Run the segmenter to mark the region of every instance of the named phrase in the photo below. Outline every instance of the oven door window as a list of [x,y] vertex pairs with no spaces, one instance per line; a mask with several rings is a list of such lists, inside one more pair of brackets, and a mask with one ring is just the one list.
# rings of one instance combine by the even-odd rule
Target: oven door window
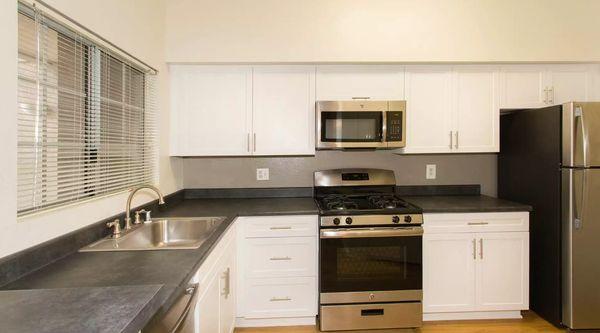
[[382,112],[321,112],[321,141],[326,142],[382,142]]
[[357,238],[343,238],[321,239],[320,273],[321,283],[321,292],[347,292],[401,290],[418,290],[422,288],[422,236],[406,236],[404,237]]

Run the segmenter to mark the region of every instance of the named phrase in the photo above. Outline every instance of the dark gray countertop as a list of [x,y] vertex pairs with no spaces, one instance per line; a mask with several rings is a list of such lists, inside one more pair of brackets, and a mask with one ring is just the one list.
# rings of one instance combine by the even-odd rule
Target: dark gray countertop
[[151,311],[154,297],[160,289],[162,285],[146,285],[140,286],[88,288],[48,289],[10,291],[0,291],[0,320],[2,332],[27,332],[44,333],[67,332],[96,332],[100,333],[129,332],[133,333],[139,330],[136,320],[141,313]]
[[[1,287],[6,290],[15,290],[15,296],[20,293],[30,296],[28,303],[18,303],[13,308],[13,316],[29,316],[32,306],[47,307],[46,314],[51,315],[54,310],[60,315],[61,309],[71,299],[59,299],[49,303],[47,298],[32,294],[30,289],[72,288],[74,294],[78,289],[82,294],[81,306],[71,310],[82,316],[87,316],[90,321],[98,324],[98,333],[108,328],[113,332],[136,332],[144,327],[155,313],[167,310],[186,287],[188,282],[237,216],[312,214],[317,214],[318,210],[312,198],[257,198],[255,199],[191,199],[182,202],[160,215],[185,217],[200,216],[226,216],[226,219],[200,248],[193,250],[159,251],[87,252],[75,253],[42,268],[14,282]],[[118,330],[99,312],[88,311],[98,300],[84,296],[99,287],[132,286],[143,286],[145,285],[162,285],[144,311],[132,316],[132,321],[126,330]],[[78,325],[63,326],[56,330],[42,332],[78,333],[83,332]],[[39,326],[18,328],[17,332],[39,332],[46,323],[38,321]],[[8,331],[4,328],[13,323],[0,316],[0,331]]]
[[402,198],[413,204],[422,208],[424,213],[444,213],[467,212],[503,212],[526,211],[531,211],[532,207],[530,206],[488,196],[482,195],[478,196],[405,196]]
[[[185,288],[188,282],[237,216],[245,216],[309,214],[319,214],[313,198],[254,198],[250,199],[188,199],[161,213],[160,216],[192,217],[197,216],[227,216],[226,220],[216,229],[214,233],[199,249],[170,251],[81,252],[75,253],[42,268],[1,288],[7,290],[18,290],[9,295],[15,299],[26,297],[28,302],[13,302],[11,318],[27,318],[36,307],[46,309],[43,315],[66,314],[62,308],[75,305],[68,313],[73,316],[86,316],[88,322],[97,325],[89,332],[136,332],[145,326],[154,314],[167,310]],[[501,211],[529,211],[531,207],[485,196],[405,196],[406,200],[422,208],[426,212],[478,212]],[[142,291],[127,304],[120,303],[120,298],[105,302],[107,308],[124,307],[131,309],[142,307],[143,311],[129,314],[131,321],[122,328],[115,327],[102,311],[90,311],[91,307],[100,303],[97,298],[98,288],[121,287],[128,292],[136,292],[135,286],[148,286],[156,288],[156,285],[162,285],[144,305],[140,304],[149,291]],[[46,325],[45,318],[36,322],[32,321],[15,330],[21,332],[82,332],[81,323],[67,319],[59,326]],[[46,295],[56,288],[72,288],[61,298],[55,298],[50,302]],[[8,329],[17,322],[0,317],[0,331],[16,331]],[[79,296],[76,302],[68,296]],[[38,289],[39,294],[26,289]]]

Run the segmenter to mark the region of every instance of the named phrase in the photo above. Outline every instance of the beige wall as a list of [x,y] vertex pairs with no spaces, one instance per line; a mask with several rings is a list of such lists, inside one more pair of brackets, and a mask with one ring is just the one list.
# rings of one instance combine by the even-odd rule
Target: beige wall
[[[16,78],[17,36],[17,0],[12,0],[0,1],[0,38],[2,45],[0,52],[0,134],[2,141],[2,158],[0,162],[0,177],[2,189],[0,196],[0,208],[3,214],[0,224],[0,257],[7,255],[77,229],[117,213],[124,212],[126,193],[123,193],[17,220],[16,215],[16,103],[17,82]],[[180,159],[172,159],[168,158],[168,130],[169,126],[167,70],[164,60],[164,0],[45,0],[46,2],[117,45],[155,67],[159,70],[159,108],[158,112],[159,132],[159,161],[160,187],[165,194],[173,192],[182,187],[182,164]],[[140,204],[154,198],[149,195],[140,195],[135,204]]]
[[167,5],[167,61],[172,62],[437,62],[454,62],[475,61],[479,62],[574,61],[600,61],[600,30],[597,23],[600,4],[597,0],[278,0],[168,0]]
[[[313,185],[313,172],[317,170],[339,168],[361,167],[391,169],[395,171],[397,185],[425,185],[482,184],[482,193],[496,196],[496,154],[457,154],[435,155],[397,155],[387,151],[348,152],[338,151],[318,151],[315,157],[247,157],[225,158],[184,158],[184,184],[185,188],[291,187],[309,187]],[[433,180],[425,180],[425,164],[437,164],[437,178]],[[256,168],[266,167],[270,169],[270,181],[256,181]]]

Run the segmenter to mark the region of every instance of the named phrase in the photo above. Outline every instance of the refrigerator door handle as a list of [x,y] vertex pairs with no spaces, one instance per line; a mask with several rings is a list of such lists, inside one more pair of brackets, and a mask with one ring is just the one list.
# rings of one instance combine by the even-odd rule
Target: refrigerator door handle
[[584,170],[577,170],[582,173],[581,178],[581,187],[579,195],[580,195],[580,202],[578,202],[577,194],[575,193],[576,189],[573,187],[574,203],[574,219],[573,221],[574,225],[574,229],[577,230],[581,229],[583,221],[582,215],[585,210],[585,206],[586,202],[585,198],[586,196],[586,183],[587,179],[586,175],[588,170],[582,169]]
[[581,149],[582,163],[583,166],[587,166],[588,160],[587,156],[588,154],[588,137],[587,137],[584,124],[583,111],[581,106],[576,106],[574,111],[576,127],[576,143],[581,143],[581,147],[577,147],[576,149]]

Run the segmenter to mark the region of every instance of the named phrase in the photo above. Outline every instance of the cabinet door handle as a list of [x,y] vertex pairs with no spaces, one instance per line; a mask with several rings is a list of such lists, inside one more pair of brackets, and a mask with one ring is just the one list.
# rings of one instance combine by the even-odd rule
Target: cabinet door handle
[[456,131],[455,134],[456,138],[455,143],[455,148],[458,149],[459,147],[459,131]]
[[222,296],[225,296],[227,299],[230,293],[230,269],[229,267],[222,273],[221,278],[225,280],[225,285],[221,293]]
[[472,242],[473,252],[472,250],[473,260],[476,260],[476,239],[473,239]]
[[247,151],[250,152],[250,133],[247,133]]
[[480,259],[483,259],[484,258],[483,247],[483,240],[481,237],[479,241],[480,245]]
[[452,149],[453,147],[453,131],[450,131],[449,134],[449,140],[450,138],[449,143],[450,141],[449,145],[449,148]]
[[271,257],[270,260],[273,261],[281,261],[292,260],[292,258],[287,256],[283,257]]
[[486,222],[468,222],[468,225],[487,225],[490,223]]
[[253,151],[256,152],[256,145],[257,147],[256,140],[256,133],[253,133]]
[[271,229],[269,230],[290,230],[293,228],[290,226],[274,226],[269,228]]
[[270,302],[286,301],[290,301],[293,299],[289,297],[272,297],[270,300]]
[[359,97],[361,96],[356,96],[351,98],[354,100],[367,100],[371,98],[367,96]]

